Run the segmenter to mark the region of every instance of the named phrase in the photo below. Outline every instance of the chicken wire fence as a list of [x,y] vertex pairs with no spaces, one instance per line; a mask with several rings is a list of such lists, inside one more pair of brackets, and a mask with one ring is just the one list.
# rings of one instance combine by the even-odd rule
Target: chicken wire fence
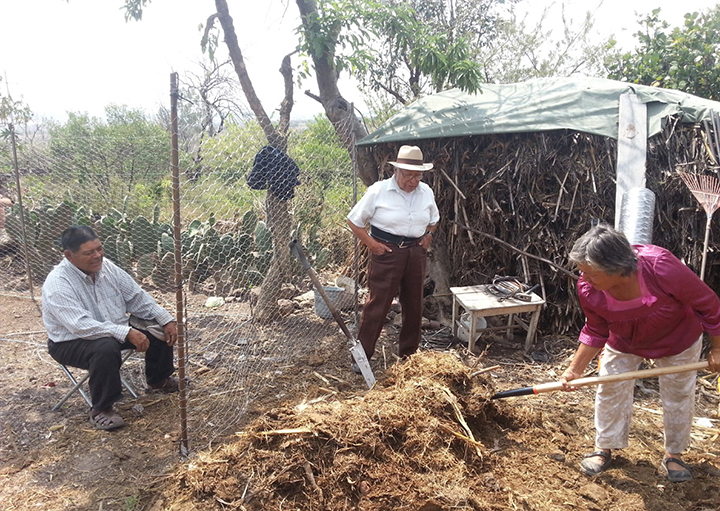
[[[214,136],[192,135],[194,127],[179,121],[179,210],[183,300],[177,301],[174,268],[173,181],[171,159],[171,137],[163,125],[115,126],[72,117],[66,124],[16,136],[14,151],[9,137],[0,148],[0,192],[15,202],[7,208],[0,259],[4,294],[39,297],[44,277],[63,258],[59,237],[66,227],[76,224],[92,225],[103,244],[105,256],[123,268],[166,309],[184,318],[187,389],[187,419],[191,442],[204,443],[232,431],[251,407],[262,407],[266,396],[282,399],[285,379],[294,377],[298,360],[315,353],[319,339],[334,337],[333,349],[347,353],[347,346],[324,302],[314,293],[308,276],[288,248],[289,241],[297,239],[349,323],[355,322],[355,242],[344,221],[358,194],[352,159],[328,121],[320,117],[290,130],[286,152],[271,146],[255,122],[233,124]],[[134,355],[126,366],[138,387],[143,388],[141,355]]]

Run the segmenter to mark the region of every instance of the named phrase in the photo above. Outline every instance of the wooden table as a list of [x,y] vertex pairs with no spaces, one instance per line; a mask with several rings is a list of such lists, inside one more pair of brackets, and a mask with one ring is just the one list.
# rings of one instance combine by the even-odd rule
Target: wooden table
[[[534,340],[541,310],[546,301],[536,294],[530,292],[531,300],[527,302],[512,298],[501,301],[487,290],[488,285],[474,285],[476,286],[455,287],[449,288],[453,296],[452,327],[453,335],[457,336],[458,329],[460,325],[460,307],[469,313],[470,318],[468,347],[471,352],[474,350],[477,333],[485,331],[506,330],[508,339],[512,339],[514,329],[521,328],[527,331],[525,343],[525,351],[528,352]],[[481,317],[497,316],[498,315],[508,315],[507,326],[477,329],[477,320]],[[532,313],[528,323],[516,316],[522,313]]]

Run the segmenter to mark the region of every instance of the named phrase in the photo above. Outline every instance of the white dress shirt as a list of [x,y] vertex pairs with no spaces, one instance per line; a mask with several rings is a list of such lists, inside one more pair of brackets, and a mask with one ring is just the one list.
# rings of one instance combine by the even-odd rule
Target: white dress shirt
[[129,274],[105,258],[101,270],[95,273],[95,281],[65,258],[48,274],[42,289],[42,310],[43,320],[49,337],[54,343],[78,339],[95,339],[103,337],[112,337],[123,343],[131,329],[128,325],[128,312],[144,319],[154,319],[162,326],[174,320],[173,316],[157,304],[153,298],[137,284]]
[[394,176],[372,184],[364,195],[351,210],[347,217],[354,225],[365,228],[368,223],[384,231],[399,236],[417,238],[423,236],[428,225],[435,225],[439,220],[439,213],[432,190],[426,183],[420,182],[415,190],[411,192],[405,192],[400,189]]

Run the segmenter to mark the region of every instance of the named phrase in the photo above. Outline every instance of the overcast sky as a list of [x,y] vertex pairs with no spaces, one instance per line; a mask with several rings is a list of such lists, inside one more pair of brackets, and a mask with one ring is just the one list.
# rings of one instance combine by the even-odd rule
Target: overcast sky
[[[15,99],[22,99],[39,118],[52,117],[63,120],[67,111],[102,116],[106,104],[122,104],[154,112],[160,104],[169,105],[170,72],[178,72],[182,81],[183,71],[196,69],[195,63],[201,60],[199,27],[214,10],[214,0],[154,0],[147,7],[142,21],[125,23],[121,0],[0,0],[0,70],[3,80],[0,84],[4,95],[8,89]],[[248,70],[262,101],[269,112],[277,108],[282,97],[282,81],[278,71],[283,56],[292,51],[296,43],[294,29],[299,23],[296,4],[291,0],[228,0],[229,6]],[[688,2],[673,0],[605,0],[600,9],[593,9],[597,17],[596,28],[603,37],[613,33],[625,42],[631,41],[630,34],[636,30],[634,12],[648,12],[658,6],[672,26],[680,25],[689,4],[696,10],[714,5],[717,0],[695,0]],[[308,117],[321,112],[318,104],[297,90],[293,118]],[[583,11],[598,4],[592,0],[567,0],[572,15],[580,20]],[[353,95],[347,82],[341,82],[341,90],[353,101],[360,101],[359,95]],[[549,0],[525,0],[532,8],[553,3]],[[315,91],[316,85],[309,81],[304,87]]]

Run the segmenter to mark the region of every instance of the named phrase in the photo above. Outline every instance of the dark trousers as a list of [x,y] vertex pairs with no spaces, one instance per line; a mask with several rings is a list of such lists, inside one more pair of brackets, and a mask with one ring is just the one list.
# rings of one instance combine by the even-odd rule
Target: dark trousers
[[379,255],[371,254],[368,272],[368,280],[369,296],[363,308],[358,334],[359,339],[368,357],[372,356],[375,350],[375,346],[381,332],[393,299],[399,291],[399,299],[402,309],[402,325],[399,337],[399,355],[404,358],[416,352],[420,342],[423,302],[423,293],[427,254],[424,248],[418,245],[401,249],[396,245],[388,243],[392,251]]
[[[111,408],[113,404],[122,397],[122,386],[120,376],[121,350],[136,349],[133,344],[127,341],[120,343],[115,338],[106,337],[93,340],[81,339],[55,343],[51,340],[48,341],[48,351],[52,358],[61,364],[89,371],[89,385],[94,411],[104,411]],[[145,355],[145,374],[148,385],[155,385],[161,383],[175,372],[173,361],[173,348],[163,341],[159,340],[147,332],[143,331],[150,341],[150,345]]]

